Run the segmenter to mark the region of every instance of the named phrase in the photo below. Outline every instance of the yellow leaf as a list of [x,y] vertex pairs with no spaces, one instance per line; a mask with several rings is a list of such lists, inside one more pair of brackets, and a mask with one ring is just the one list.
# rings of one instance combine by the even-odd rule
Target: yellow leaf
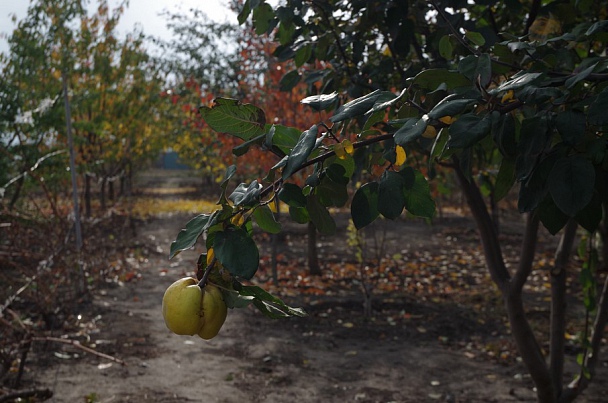
[[535,41],[545,41],[551,36],[561,33],[561,22],[557,19],[550,12],[549,16],[543,16],[539,17],[534,21],[529,30],[529,36],[530,40]]
[[209,266],[213,260],[214,258],[214,250],[213,248],[209,248],[207,252],[207,266]]
[[399,145],[397,145],[395,149],[396,153],[396,157],[395,164],[393,165],[399,166],[403,165],[405,163],[406,159],[406,153],[403,147]]
[[501,103],[509,102],[514,100],[514,91],[512,90],[510,90],[506,92],[501,99]]
[[439,118],[439,121],[447,125],[451,125],[456,119],[455,119],[451,116],[446,116]]
[[345,152],[350,155],[353,155],[354,151],[354,147],[350,141],[351,140],[346,139],[342,141],[342,144],[344,147]]
[[347,154],[344,148],[344,145],[340,143],[334,145],[334,151],[336,155],[339,159],[346,159],[347,155]]
[[434,126],[429,126],[431,125],[427,126],[423,134],[422,133],[422,137],[432,139],[436,137],[437,135],[437,131]]

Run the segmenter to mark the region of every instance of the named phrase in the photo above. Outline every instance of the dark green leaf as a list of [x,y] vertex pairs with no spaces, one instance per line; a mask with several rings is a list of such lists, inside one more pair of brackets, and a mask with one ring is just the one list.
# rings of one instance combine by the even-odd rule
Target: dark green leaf
[[494,197],[495,201],[499,201],[503,199],[508,193],[513,186],[515,182],[515,160],[508,158],[503,158],[497,175],[496,180],[494,191]]
[[311,57],[313,52],[312,47],[310,43],[307,43],[306,45],[300,46],[296,52],[294,60],[298,68],[305,64],[310,58]]
[[338,183],[334,181],[328,176],[326,174],[321,180],[316,189],[316,194],[321,205],[328,207],[332,206],[341,207],[348,201],[348,191],[345,183]]
[[439,55],[447,60],[451,60],[453,52],[453,47],[450,41],[450,37],[447,35],[445,35],[440,39],[439,44]]
[[548,179],[549,192],[550,192],[556,205],[565,213],[571,217],[576,216],[592,199],[595,180],[595,171],[593,166],[590,161],[580,156],[572,156],[558,160],[553,167]]
[[284,75],[281,79],[279,83],[279,87],[280,91],[289,92],[299,83],[301,78],[300,73],[296,70],[292,70]]
[[527,86],[534,82],[540,77],[541,77],[542,73],[523,73],[521,74],[517,74],[513,76],[510,80],[506,81],[499,86],[495,91],[497,92],[501,92],[510,90],[514,90],[522,87]]
[[420,138],[426,129],[429,120],[427,114],[420,119],[411,119],[407,121],[404,125],[395,132],[394,136],[394,140],[397,145],[404,146],[408,143]]
[[304,207],[299,207],[289,206],[289,213],[292,220],[297,223],[301,224],[305,224],[309,222],[310,218],[307,209]]
[[261,134],[261,135],[254,137],[247,141],[246,141],[235,147],[234,147],[232,151],[235,156],[239,156],[243,155],[248,152],[249,148],[253,145],[261,145],[264,141],[267,135],[265,134]]
[[289,177],[300,168],[303,163],[304,164],[314,149],[318,130],[318,126],[313,125],[310,129],[302,133],[297,143],[289,155],[285,168],[283,170],[282,175],[283,181]]
[[225,98],[217,98],[211,107],[202,106],[200,109],[201,116],[212,129],[218,132],[228,133],[244,140],[248,140],[265,132],[265,128],[266,119],[263,110],[251,104],[242,104],[237,100]]
[[272,211],[267,205],[263,205],[256,208],[253,213],[253,218],[259,227],[264,231],[269,233],[276,234],[281,231],[281,223],[277,222]]
[[378,212],[388,219],[394,219],[401,215],[405,205],[405,193],[404,195],[405,180],[403,176],[398,173],[389,171],[385,171],[379,183],[378,190]]
[[244,286],[238,290],[239,294],[244,297],[253,297],[253,303],[259,310],[267,316],[273,318],[280,318],[292,316],[303,317],[308,315],[300,308],[293,308],[284,303],[283,301],[257,286]]
[[405,203],[405,207],[409,213],[419,217],[432,218],[435,214],[435,203],[431,196],[429,186],[427,180],[421,172],[415,170],[415,181],[411,187],[404,187]]
[[472,31],[466,31],[465,33],[465,37],[475,45],[478,46],[483,46],[485,43],[485,39],[483,35],[481,33]]
[[263,186],[256,181],[258,180],[254,180],[248,186],[243,183],[239,184],[237,187],[229,197],[230,200],[237,206],[250,206],[255,204],[259,202],[259,198],[262,187]]
[[463,75],[458,72],[444,69],[425,69],[414,77],[412,84],[424,89],[430,90],[434,90],[442,84],[446,84],[448,90],[451,90],[455,88],[471,86],[472,82]]
[[331,121],[335,123],[363,115],[373,107],[376,101],[382,93],[379,89],[364,96],[351,101],[340,107],[330,119]]
[[306,208],[308,212],[310,220],[315,226],[320,233],[326,235],[333,235],[336,230],[336,225],[328,210],[322,205],[314,194],[312,194],[307,197],[307,206]]
[[281,125],[272,125],[272,126],[266,135],[266,139],[264,143],[265,146],[270,149],[278,149],[282,153],[286,155],[290,153],[297,143],[302,132],[296,128],[288,127]]
[[429,118],[434,119],[438,119],[445,116],[449,116],[452,117],[459,114],[465,110],[469,105],[470,105],[477,101],[474,99],[457,99],[457,95],[453,94],[448,96],[438,103],[428,114]]
[[201,214],[188,221],[185,228],[178,233],[176,240],[171,243],[169,259],[171,259],[180,252],[190,248],[196,244],[197,240],[207,227],[207,226],[212,215],[206,214]]
[[608,125],[608,113],[605,111],[608,111],[608,87],[606,87],[598,96],[594,102],[589,106],[587,117],[588,124],[600,126]]
[[492,72],[491,67],[491,60],[488,54],[482,54],[478,56],[472,55],[467,56],[461,60],[458,65],[458,70],[461,74],[472,82],[477,82],[479,81],[482,87],[486,87],[490,81]]
[[360,229],[372,223],[379,216],[378,205],[378,194],[379,186],[377,182],[372,182],[365,184],[357,190],[353,197],[351,204],[351,216],[354,224],[357,229]]
[[583,137],[586,129],[586,119],[584,114],[580,112],[572,110],[567,110],[557,114],[555,121],[555,125],[563,141],[567,144],[573,146],[579,143]]
[[567,223],[570,218],[565,214],[556,206],[551,197],[546,197],[543,201],[538,207],[538,215],[540,220],[543,225],[552,235],[556,235]]
[[520,140],[518,146],[519,154],[516,161],[516,177],[518,181],[526,181],[537,163],[540,155],[544,153],[550,138],[547,121],[545,118],[536,115],[523,120],[520,132]]
[[466,148],[473,145],[489,134],[491,126],[491,119],[489,114],[483,117],[471,113],[463,115],[450,126],[449,130],[450,138],[448,141],[448,148]]
[[492,119],[492,132],[494,140],[503,156],[514,157],[517,152],[516,126],[514,117],[510,114],[502,114],[496,119]]
[[574,75],[566,80],[565,84],[566,88],[571,88],[581,81],[586,79],[593,71],[597,65],[599,63],[596,63],[579,72]]
[[272,21],[274,17],[274,13],[271,5],[267,3],[262,3],[257,7],[253,8],[253,22],[255,27],[255,31],[257,35],[261,35],[269,31]]
[[255,243],[246,231],[240,228],[231,227],[216,233],[213,245],[215,256],[222,265],[232,274],[247,279],[251,279],[257,270],[259,263],[259,252]]
[[250,0],[246,0],[241,10],[238,15],[238,22],[240,25],[244,24],[245,20],[246,22],[250,13],[251,13]]
[[323,94],[310,96],[301,100],[302,104],[308,105],[312,108],[317,111],[324,110],[328,110],[332,108],[336,103],[339,98],[337,91],[330,94]]
[[226,189],[229,182],[236,172],[236,166],[234,165],[230,165],[227,169],[223,180],[221,184],[220,185],[222,191],[219,199],[217,204],[222,204],[220,205],[228,204],[228,201],[226,197]]
[[595,191],[590,202],[587,206],[586,206],[577,214],[575,218],[579,224],[584,228],[591,233],[595,232],[598,228],[602,219],[603,215],[601,199]]
[[306,207],[306,197],[303,195],[302,190],[299,186],[291,183],[284,183],[278,195],[279,199],[288,205],[292,207]]

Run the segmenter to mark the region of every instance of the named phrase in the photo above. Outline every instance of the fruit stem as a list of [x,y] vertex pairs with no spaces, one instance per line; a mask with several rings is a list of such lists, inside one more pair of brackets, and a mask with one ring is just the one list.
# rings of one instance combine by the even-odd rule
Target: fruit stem
[[202,289],[204,288],[208,280],[211,270],[215,265],[217,259],[214,257],[210,263],[206,268],[204,273],[201,279],[198,284],[198,286]]

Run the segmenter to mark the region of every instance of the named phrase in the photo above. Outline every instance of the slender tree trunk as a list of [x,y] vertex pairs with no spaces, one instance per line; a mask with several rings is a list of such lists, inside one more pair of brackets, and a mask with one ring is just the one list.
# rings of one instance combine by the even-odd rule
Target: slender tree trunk
[[556,251],[554,267],[551,271],[551,312],[550,335],[550,366],[552,387],[558,397],[561,395],[563,388],[563,377],[565,346],[566,318],[567,305],[566,298],[567,262],[569,261],[578,225],[575,220],[570,220],[564,230]]
[[[271,239],[271,266],[273,282],[274,286],[278,286],[279,282],[278,277],[278,264],[277,259],[279,238],[279,234],[272,234]],[[276,217],[277,221],[280,221],[280,204],[277,197],[274,202],[277,213],[276,212]]]
[[317,233],[315,225],[311,222],[308,223],[308,249],[307,251],[309,275],[321,275],[321,271],[318,260],[317,243]]

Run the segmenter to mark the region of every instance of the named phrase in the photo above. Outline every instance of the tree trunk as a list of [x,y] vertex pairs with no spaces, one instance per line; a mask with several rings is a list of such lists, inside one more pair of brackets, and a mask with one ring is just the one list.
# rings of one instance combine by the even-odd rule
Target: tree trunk
[[10,201],[8,206],[8,210],[11,211],[16,203],[20,195],[21,190],[24,182],[24,176],[22,176],[17,180],[16,187],[16,188]]
[[[277,259],[279,238],[279,234],[271,234],[271,266],[273,282],[274,286],[278,286],[279,282],[278,277],[278,264]],[[280,204],[277,197],[274,201],[276,212],[276,220],[280,222]]]
[[308,248],[307,252],[308,258],[308,267],[310,275],[321,275],[321,271],[318,260],[318,256],[316,243],[317,239],[317,233],[315,225],[311,221],[308,224]]
[[114,181],[113,179],[109,181],[108,182],[108,198],[110,202],[113,202],[115,198],[114,191]]

